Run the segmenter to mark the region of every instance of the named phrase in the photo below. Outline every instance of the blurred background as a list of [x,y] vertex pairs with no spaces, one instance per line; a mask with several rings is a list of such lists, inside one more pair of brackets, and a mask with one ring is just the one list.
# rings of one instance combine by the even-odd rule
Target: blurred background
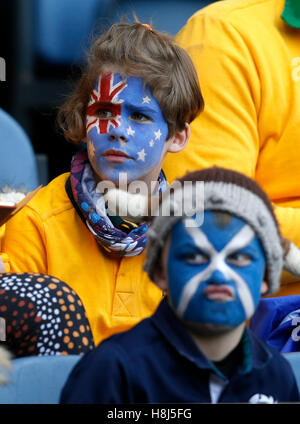
[[[6,127],[2,126],[2,118],[0,113],[0,181],[10,183],[8,176],[11,168],[9,161],[14,160],[14,168],[26,168],[25,155],[33,154],[37,162],[36,178],[44,184],[59,174],[69,171],[71,158],[77,149],[61,136],[55,124],[57,108],[62,102],[80,75],[80,70],[85,62],[85,52],[93,38],[107,30],[112,23],[120,21],[122,16],[126,15],[129,22],[133,21],[132,12],[135,11],[140,21],[147,23],[152,22],[154,28],[175,35],[194,12],[213,2],[208,0],[0,0],[0,57],[4,58],[6,67],[6,81],[0,81],[0,107]],[[25,154],[15,141],[23,130],[23,137],[30,146]],[[15,132],[10,116],[21,127]],[[17,183],[17,178],[14,174],[11,181]],[[20,155],[17,167],[15,158]],[[33,180],[31,188],[38,184]]]

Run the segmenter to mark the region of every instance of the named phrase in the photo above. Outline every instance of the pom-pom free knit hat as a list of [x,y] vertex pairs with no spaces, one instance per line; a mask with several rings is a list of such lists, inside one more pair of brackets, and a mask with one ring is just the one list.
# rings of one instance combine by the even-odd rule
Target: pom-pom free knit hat
[[[159,210],[153,218],[147,234],[148,238],[144,268],[152,281],[154,277],[154,270],[160,258],[162,248],[169,233],[178,221],[190,215],[188,210],[182,207],[178,199],[183,203],[188,199],[190,204],[191,197],[195,197],[195,186],[197,181],[203,181],[204,187],[202,210],[222,211],[227,212],[242,219],[251,226],[260,240],[266,256],[266,271],[265,280],[268,285],[267,296],[279,290],[281,273],[283,268],[295,275],[300,276],[300,250],[290,241],[282,238],[276,217],[275,217],[272,205],[267,195],[254,180],[238,172],[223,168],[213,167],[190,173],[169,186],[174,186],[173,194],[162,196],[159,206]],[[165,202],[171,202],[171,216],[163,216],[162,211]],[[183,186],[186,181],[192,182],[190,191],[184,190]],[[176,213],[180,206],[181,214]],[[181,189],[181,196],[177,194]]]

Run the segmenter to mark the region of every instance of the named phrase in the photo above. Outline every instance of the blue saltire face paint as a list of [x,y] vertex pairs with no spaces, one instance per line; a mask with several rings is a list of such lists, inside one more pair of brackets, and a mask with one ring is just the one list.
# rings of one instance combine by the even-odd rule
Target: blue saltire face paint
[[215,214],[211,211],[204,211],[204,222],[201,227],[189,224],[189,218],[179,221],[174,227],[171,233],[171,239],[167,263],[167,269],[170,301],[178,316],[189,322],[233,327],[237,326],[252,316],[260,299],[261,285],[264,276],[266,263],[263,249],[259,240],[250,226],[240,218],[234,217],[224,226],[217,225]]
[[91,95],[87,110],[86,128],[89,159],[94,170],[101,180],[108,180],[118,184],[120,173],[126,173],[128,182],[141,180],[155,169],[160,163],[168,132],[168,125],[164,118],[158,103],[149,90],[143,86],[143,79],[136,77],[123,77],[118,73],[107,73],[99,76],[95,83],[94,89]]

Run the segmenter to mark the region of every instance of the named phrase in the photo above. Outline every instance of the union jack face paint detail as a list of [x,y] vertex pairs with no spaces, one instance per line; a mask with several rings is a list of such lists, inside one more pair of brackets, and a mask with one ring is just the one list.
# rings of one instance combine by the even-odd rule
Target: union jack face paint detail
[[[97,79],[94,90],[91,94],[91,98],[87,110],[87,124],[86,129],[88,133],[92,128],[96,127],[98,134],[104,134],[108,132],[110,126],[117,127],[120,125],[121,111],[121,104],[124,100],[118,98],[120,93],[127,87],[126,81],[122,80],[114,84],[114,73],[106,73]],[[103,120],[96,117],[97,112],[103,103],[107,103],[112,113],[112,119]]]
[[102,180],[107,180],[118,183],[120,173],[126,174],[128,182],[152,178],[152,173],[160,170],[162,157],[166,152],[165,144],[168,134],[168,125],[165,120],[159,104],[141,78],[129,76],[124,76],[117,72],[100,75],[97,79],[88,104],[86,117],[87,149],[91,165],[95,173]]

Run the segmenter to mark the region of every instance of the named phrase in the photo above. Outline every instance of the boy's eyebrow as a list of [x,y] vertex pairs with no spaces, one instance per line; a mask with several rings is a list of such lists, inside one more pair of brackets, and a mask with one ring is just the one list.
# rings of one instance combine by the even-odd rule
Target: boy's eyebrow
[[92,103],[92,106],[99,106],[103,107],[107,106],[108,107],[116,105],[116,103],[109,102],[103,101],[94,101],[96,102]]
[[152,113],[157,114],[158,112],[158,111],[152,108],[148,105],[143,105],[129,104],[130,107],[137,109],[142,112],[149,113],[149,112]]
[[[130,102],[127,100],[126,102],[128,107],[132,108],[133,109],[137,109],[142,112],[149,113],[157,113],[159,112],[155,109],[151,108],[148,104],[146,105]],[[116,105],[122,105],[122,103],[116,103],[104,101],[99,101],[93,102],[91,106],[111,107]]]
[[148,105],[133,105],[131,106],[135,107],[140,110],[143,111],[147,112],[158,113],[157,109],[152,109],[152,107]]
[[202,252],[202,249],[198,246],[191,240],[181,240],[176,242],[176,249],[184,249],[186,248],[196,250],[201,250]]
[[247,253],[252,254],[252,255],[257,257],[258,251],[257,253],[257,248],[253,246],[253,240],[251,240],[249,244],[241,248],[236,250],[236,252],[238,252],[243,253],[243,252]]

